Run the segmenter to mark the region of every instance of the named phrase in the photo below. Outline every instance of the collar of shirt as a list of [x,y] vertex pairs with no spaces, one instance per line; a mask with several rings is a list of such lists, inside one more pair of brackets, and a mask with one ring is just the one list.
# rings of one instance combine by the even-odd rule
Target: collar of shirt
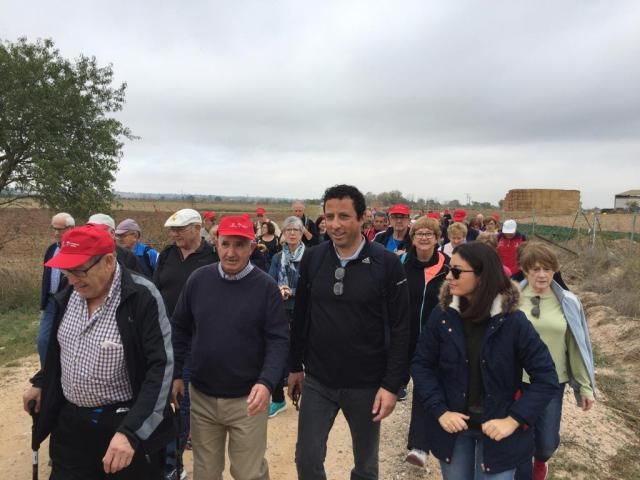
[[360,244],[356,250],[352,255],[348,257],[344,257],[340,255],[334,244],[334,249],[337,256],[340,262],[342,267],[345,267],[349,261],[357,259],[365,245],[366,239],[362,235]]
[[233,275],[228,274],[224,272],[221,266],[221,262],[218,262],[217,266],[219,274],[222,278],[226,280],[235,281],[240,280],[248,275],[253,269],[254,265],[249,262],[245,268],[237,274]]

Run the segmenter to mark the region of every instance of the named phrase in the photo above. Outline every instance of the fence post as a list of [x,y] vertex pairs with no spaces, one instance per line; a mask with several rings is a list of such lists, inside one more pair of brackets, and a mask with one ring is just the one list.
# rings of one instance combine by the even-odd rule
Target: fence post
[[591,248],[593,249],[595,248],[596,238],[596,225],[598,221],[598,209],[594,208],[593,212],[592,231],[592,235]]

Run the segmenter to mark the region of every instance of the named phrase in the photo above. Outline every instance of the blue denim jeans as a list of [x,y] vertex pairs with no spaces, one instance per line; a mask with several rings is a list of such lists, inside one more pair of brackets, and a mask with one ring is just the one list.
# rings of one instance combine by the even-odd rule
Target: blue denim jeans
[[40,319],[39,330],[37,338],[37,348],[40,359],[40,364],[43,368],[46,356],[55,313],[55,301],[53,296],[49,296],[44,310]]
[[373,422],[372,407],[378,388],[357,388],[336,389],[327,387],[312,377],[306,376],[302,393],[298,427],[298,433],[295,457],[299,480],[327,480],[324,464],[327,448],[327,440],[338,411],[342,410],[351,432],[354,460],[354,466],[350,476],[351,480],[377,480],[378,477],[380,422]]
[[468,430],[459,434],[456,439],[451,459],[451,463],[440,461],[443,480],[512,480],[514,477],[515,469],[513,469],[495,474],[489,474],[482,471],[481,466],[483,462],[482,432],[473,430]]
[[[533,427],[534,443],[535,447],[534,454],[534,458],[542,462],[547,462],[555,452],[559,445],[560,441],[560,426],[562,414],[562,410],[563,396],[566,384],[561,384],[561,389],[552,399],[537,420]],[[516,472],[516,480],[532,480],[532,463],[530,460],[518,465]],[[523,382],[523,391],[526,391],[529,385]]]

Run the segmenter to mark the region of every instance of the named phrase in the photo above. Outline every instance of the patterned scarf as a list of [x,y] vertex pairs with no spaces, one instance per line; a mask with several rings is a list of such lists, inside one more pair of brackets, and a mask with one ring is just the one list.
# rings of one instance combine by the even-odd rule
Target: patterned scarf
[[305,250],[305,245],[301,242],[292,254],[290,251],[289,246],[286,242],[283,246],[280,265],[280,270],[278,274],[278,286],[287,285],[292,289],[292,293],[295,295],[298,274],[296,266],[300,261]]

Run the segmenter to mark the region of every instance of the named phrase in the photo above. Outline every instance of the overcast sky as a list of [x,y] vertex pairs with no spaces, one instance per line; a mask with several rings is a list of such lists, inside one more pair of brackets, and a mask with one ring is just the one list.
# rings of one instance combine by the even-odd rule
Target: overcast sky
[[320,197],[327,185],[352,182],[364,192],[397,190],[419,197],[497,202],[512,188],[561,188],[581,190],[584,207],[613,207],[614,194],[640,186],[640,3],[636,1],[536,1],[524,2],[386,1],[199,1],[12,1],[0,0],[0,38],[14,42],[18,37],[52,38],[64,56],[95,55],[101,65],[112,63],[118,80],[128,82],[127,101],[120,118],[140,139],[126,145],[115,188],[122,191],[297,197]]

